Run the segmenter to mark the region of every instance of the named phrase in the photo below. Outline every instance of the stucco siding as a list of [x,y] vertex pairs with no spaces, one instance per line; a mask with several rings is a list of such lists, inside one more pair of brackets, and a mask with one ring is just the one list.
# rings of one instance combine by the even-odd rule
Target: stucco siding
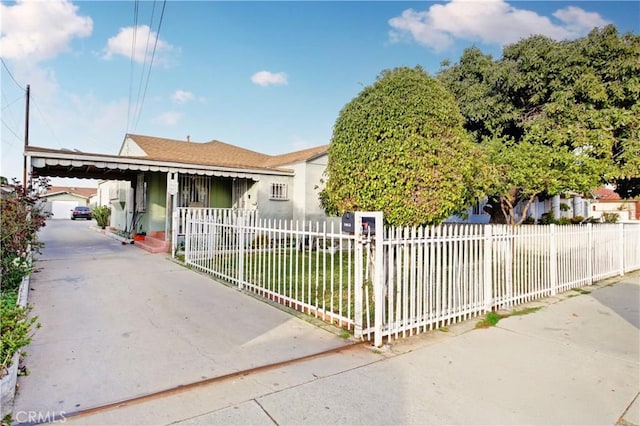
[[320,204],[319,193],[324,187],[324,183],[322,183],[328,160],[328,155],[323,155],[306,163],[305,177],[306,176],[304,189],[305,191],[304,197],[305,205],[305,216],[306,220],[324,220],[326,217],[325,211]]
[[146,152],[135,142],[130,138],[126,138],[122,145],[120,150],[119,155],[126,156],[147,156]]
[[132,214],[133,191],[131,187],[131,182],[127,181],[103,181],[98,184],[98,206],[109,206],[111,211],[110,222],[110,226],[116,229],[125,231],[130,226]]
[[[256,184],[257,188],[257,203],[261,218],[268,218],[289,220],[293,219],[293,204],[292,200],[293,188],[293,178],[284,176],[263,176],[260,181]],[[287,185],[288,193],[288,199],[284,200],[277,200],[271,199],[271,188],[274,183]]]
[[326,220],[327,216],[320,204],[318,193],[325,187],[322,181],[328,162],[328,155],[325,154],[308,161],[284,165],[284,167],[294,170],[294,175],[292,179],[293,184],[290,193],[292,216],[294,220],[310,221]]
[[306,212],[306,192],[305,188],[307,176],[306,169],[306,164],[305,162],[287,166],[287,167],[292,169],[294,173],[292,189],[290,195],[292,207],[292,219],[298,221],[305,220]]

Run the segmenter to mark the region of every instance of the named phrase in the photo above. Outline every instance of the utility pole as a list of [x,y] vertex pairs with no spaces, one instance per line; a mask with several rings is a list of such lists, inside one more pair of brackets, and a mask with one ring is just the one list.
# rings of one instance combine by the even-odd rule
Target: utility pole
[[27,189],[27,161],[26,150],[29,144],[29,126],[30,92],[30,85],[26,85],[26,97],[25,120],[25,131],[24,142],[23,165],[23,188]]

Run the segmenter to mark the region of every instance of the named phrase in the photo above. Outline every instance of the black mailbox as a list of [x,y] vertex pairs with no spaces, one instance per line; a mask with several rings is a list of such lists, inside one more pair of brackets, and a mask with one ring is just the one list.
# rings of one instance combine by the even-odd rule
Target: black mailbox
[[[353,234],[355,230],[355,214],[352,212],[345,212],[342,217],[342,232],[345,233]],[[371,217],[362,217],[362,233],[365,235],[375,235],[375,218]]]
[[345,233],[353,234],[355,229],[355,216],[353,212],[345,212],[342,217],[342,232]]
[[364,235],[371,235],[371,236],[375,235],[375,218],[373,217],[363,217],[362,220],[362,231]]

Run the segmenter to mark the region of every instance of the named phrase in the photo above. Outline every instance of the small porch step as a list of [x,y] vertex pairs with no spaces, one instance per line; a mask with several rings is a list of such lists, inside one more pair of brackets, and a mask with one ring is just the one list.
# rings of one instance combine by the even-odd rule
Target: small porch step
[[134,245],[142,249],[151,253],[167,253],[170,249],[170,242],[153,236],[146,236],[144,240],[134,241]]

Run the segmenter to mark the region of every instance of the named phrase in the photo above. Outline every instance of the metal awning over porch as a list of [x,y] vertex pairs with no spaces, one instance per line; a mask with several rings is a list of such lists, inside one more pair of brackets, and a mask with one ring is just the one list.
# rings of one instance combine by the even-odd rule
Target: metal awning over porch
[[235,168],[160,161],[138,157],[133,157],[88,153],[74,151],[49,149],[29,146],[26,149],[24,154],[27,158],[27,166],[33,175],[50,177],[83,178],[106,180],[133,180],[139,172],[162,172],[235,178],[245,178],[259,181],[261,177],[266,175],[285,176],[292,176],[294,172],[288,169],[267,169]]

